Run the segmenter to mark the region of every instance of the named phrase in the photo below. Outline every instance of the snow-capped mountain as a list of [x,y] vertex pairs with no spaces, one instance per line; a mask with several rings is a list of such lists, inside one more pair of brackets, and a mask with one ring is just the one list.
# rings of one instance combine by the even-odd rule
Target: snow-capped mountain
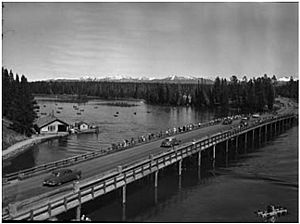
[[204,84],[209,84],[213,83],[213,81],[208,79],[198,78],[192,76],[186,75],[185,76],[181,75],[171,75],[164,78],[158,78],[143,76],[137,77],[137,78],[126,75],[101,76],[95,77],[88,75],[86,75],[76,80],[76,79],[61,78],[48,80],[49,81],[67,82],[70,81],[97,81],[118,82],[154,82],[163,83],[165,82],[170,83],[168,82],[175,83],[196,83],[200,82]]

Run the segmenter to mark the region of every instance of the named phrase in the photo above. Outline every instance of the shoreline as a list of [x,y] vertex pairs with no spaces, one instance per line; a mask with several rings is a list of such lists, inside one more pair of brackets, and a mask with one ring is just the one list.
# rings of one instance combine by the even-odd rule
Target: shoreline
[[[51,139],[54,139],[62,137],[69,135],[69,133],[57,133],[59,134],[45,135],[37,136],[18,142],[15,144],[2,151],[2,161],[8,161],[13,158],[22,153],[31,147],[37,144],[47,141]],[[276,98],[283,103],[283,104],[279,110],[278,111],[279,113],[283,113],[285,109],[290,108],[289,102],[293,104],[293,106],[297,105],[298,108],[297,102],[295,102],[291,99],[285,98]],[[95,132],[95,130],[91,131],[89,129],[89,131],[77,133],[78,134],[82,134]]]
[[2,151],[2,160],[3,162],[13,158],[27,150],[29,148],[33,146],[41,143],[51,139],[54,139],[62,137],[69,135],[69,133],[60,133],[58,134],[46,135],[40,136],[36,136],[17,143],[13,145]]

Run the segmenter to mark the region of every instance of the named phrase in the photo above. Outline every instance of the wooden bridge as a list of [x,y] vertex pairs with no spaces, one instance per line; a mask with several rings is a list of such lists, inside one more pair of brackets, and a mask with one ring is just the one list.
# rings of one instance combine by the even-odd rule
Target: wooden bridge
[[260,145],[263,141],[267,141],[291,127],[296,120],[295,114],[284,114],[286,115],[270,116],[255,120],[245,127],[237,125],[222,131],[216,131],[212,134],[201,136],[196,141],[184,143],[178,147],[171,148],[170,150],[157,154],[148,154],[147,158],[139,161],[124,164],[120,165],[108,172],[104,175],[100,173],[84,179],[78,183],[57,189],[53,191],[42,194],[36,197],[32,197],[22,201],[11,203],[3,210],[3,220],[46,220],[76,207],[76,219],[80,220],[81,205],[87,202],[121,187],[122,191],[122,203],[126,204],[126,185],[149,175],[154,175],[154,187],[157,187],[159,183],[158,174],[160,170],[173,164],[178,164],[178,175],[182,175],[182,163],[185,158],[195,155],[199,169],[201,168],[202,158],[202,153],[207,153],[212,162],[211,167],[215,169],[216,154],[216,150],[224,150],[226,157],[226,165],[228,162],[229,144],[235,144],[233,149],[235,153],[242,148],[246,150],[248,146]]

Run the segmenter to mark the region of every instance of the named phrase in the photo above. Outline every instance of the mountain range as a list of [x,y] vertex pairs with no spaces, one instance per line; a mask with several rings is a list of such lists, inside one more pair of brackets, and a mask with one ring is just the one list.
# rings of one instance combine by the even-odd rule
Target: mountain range
[[166,83],[180,83],[195,84],[199,82],[199,83],[206,84],[213,84],[213,81],[209,79],[199,78],[191,76],[180,76],[174,75],[168,76],[164,78],[158,78],[148,77],[144,76],[136,78],[128,76],[118,75],[114,76],[104,77],[101,77],[95,78],[87,76],[82,77],[78,79],[65,78],[51,79],[46,81],[65,82],[84,81],[88,81],[119,82],[139,82]]

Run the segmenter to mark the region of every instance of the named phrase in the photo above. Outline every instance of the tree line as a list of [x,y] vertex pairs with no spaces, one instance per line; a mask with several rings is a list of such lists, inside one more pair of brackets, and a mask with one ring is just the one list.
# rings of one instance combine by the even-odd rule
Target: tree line
[[35,101],[30,88],[30,84],[28,83],[27,78],[22,74],[21,79],[17,73],[14,77],[12,70],[8,71],[6,68],[2,68],[2,115],[8,119],[12,122],[11,128],[19,133],[29,136],[31,135],[34,121],[37,116],[35,110],[37,107],[36,101]]
[[284,85],[280,85],[276,86],[276,91],[278,95],[285,97],[296,99],[298,101],[299,98],[298,93],[299,84],[299,80],[295,81],[292,76],[289,81]]
[[143,99],[150,104],[178,106],[188,105],[196,107],[213,107],[217,106],[224,107],[236,107],[251,111],[262,111],[268,109],[272,109],[275,97],[274,79],[265,75],[261,77],[249,79],[245,76],[240,82],[236,76],[232,76],[229,81],[225,79],[216,78],[213,85],[207,84],[203,84],[199,82],[194,84],[172,83],[147,83],[125,82],[73,81],[64,82],[48,81],[39,81],[30,83],[32,91],[37,94],[75,94],[89,96],[96,96],[105,99],[115,99],[126,98]]

